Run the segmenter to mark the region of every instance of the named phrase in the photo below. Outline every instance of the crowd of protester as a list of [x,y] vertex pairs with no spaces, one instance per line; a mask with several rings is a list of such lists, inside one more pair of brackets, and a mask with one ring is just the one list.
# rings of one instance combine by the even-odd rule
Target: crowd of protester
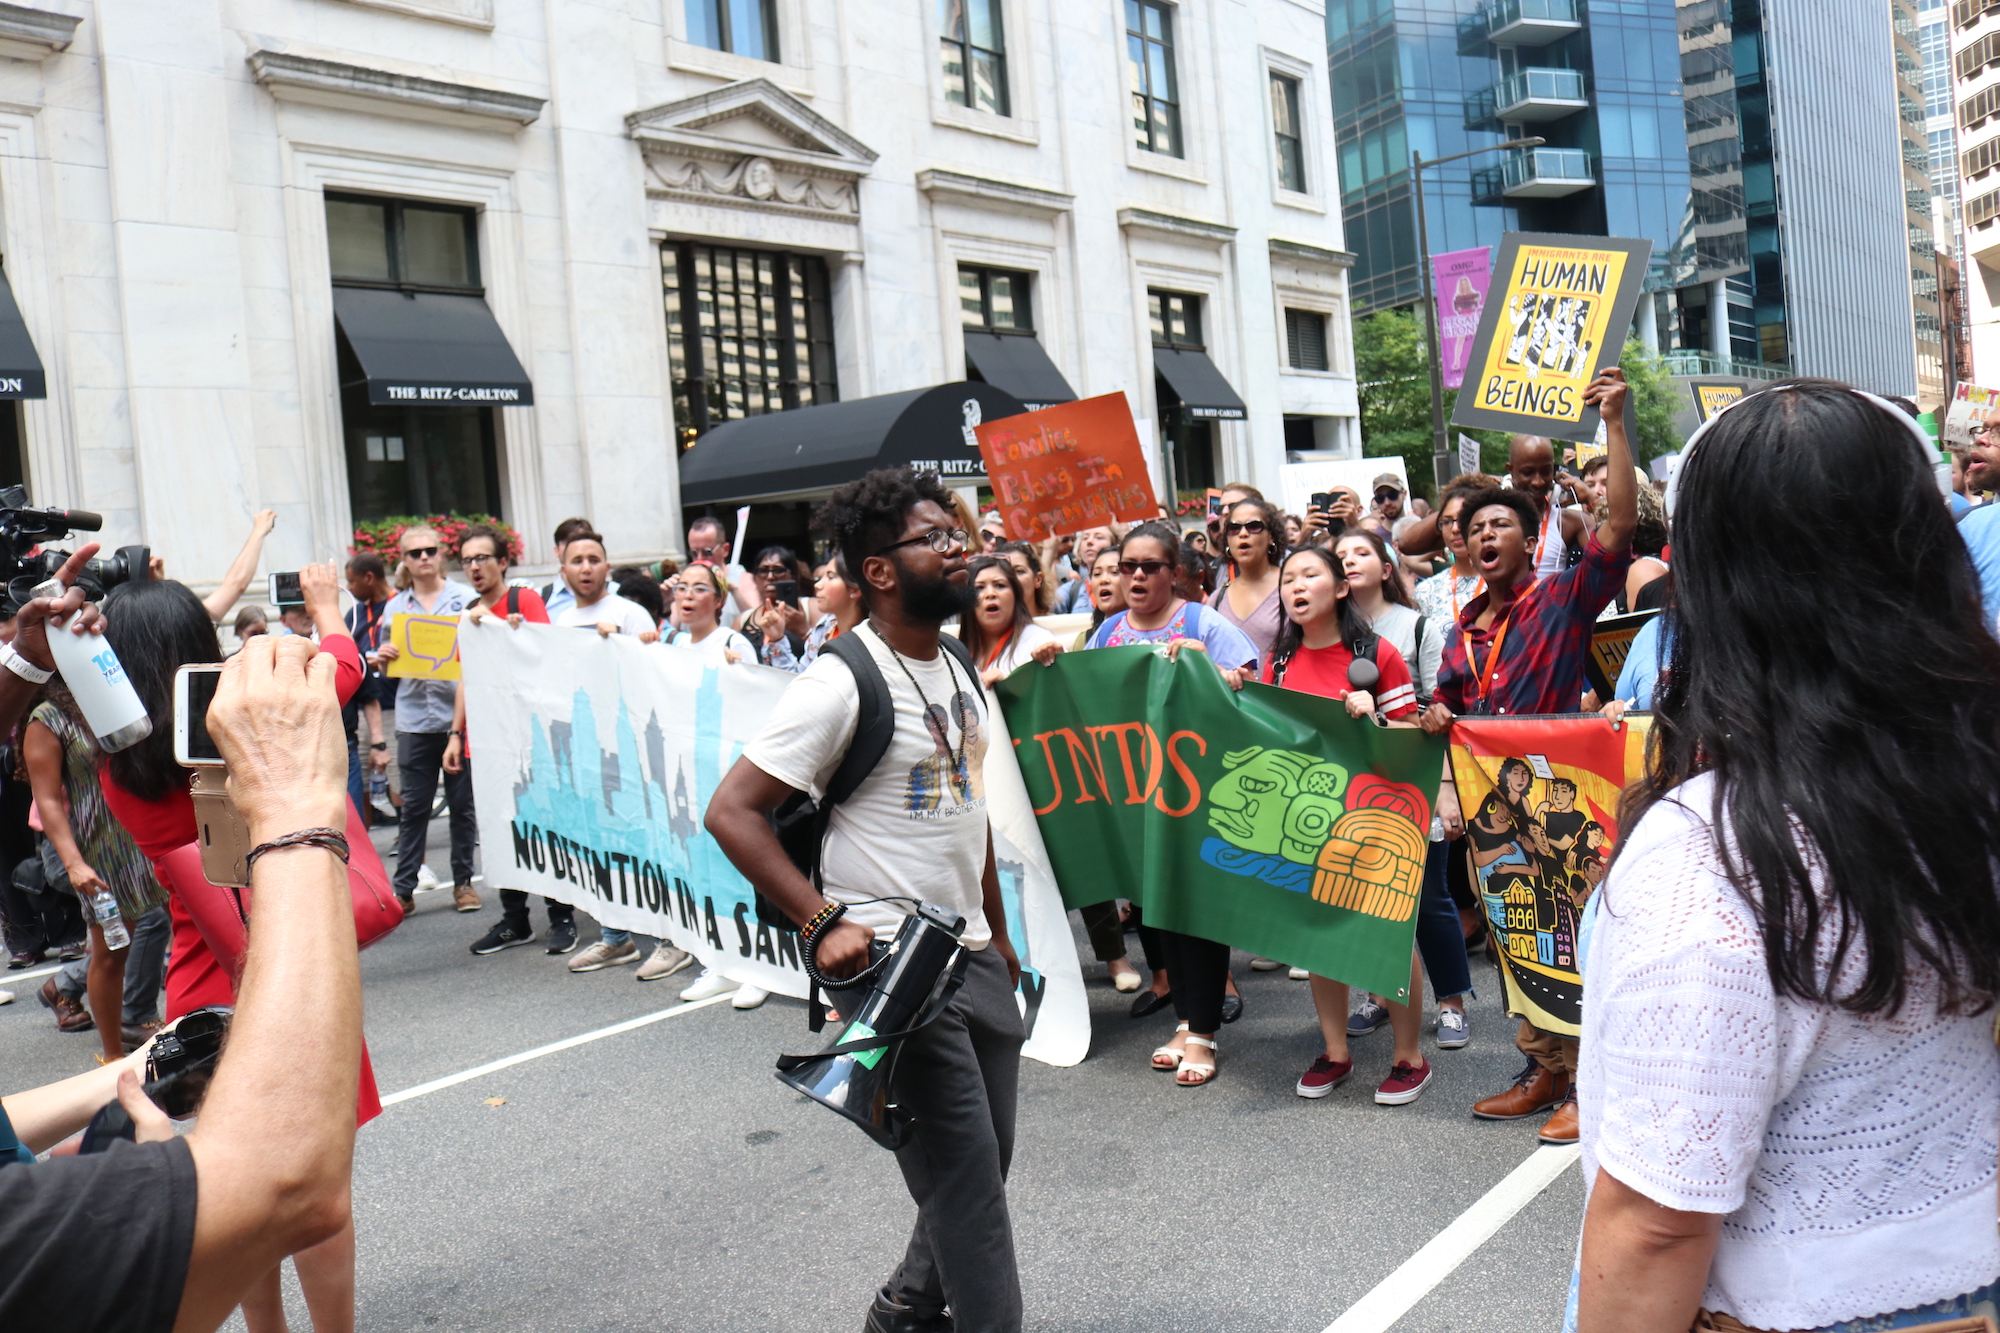
[[[972,558],[956,635],[985,686],[1072,653],[1140,644],[1200,657],[1238,691],[1253,683],[1329,697],[1357,721],[1447,735],[1458,716],[1657,712],[1648,776],[1626,796],[1622,858],[1594,900],[1582,1038],[1517,1024],[1520,1076],[1467,1109],[1481,1120],[1537,1119],[1542,1143],[1583,1143],[1590,1200],[1571,1306],[1572,1328],[1680,1328],[1721,1313],[1760,1327],[1843,1329],[1857,1312],[1993,1313],[2000,1252],[1979,1216],[1992,1207],[2000,893],[1995,871],[2000,523],[1977,494],[2000,485],[2000,412],[1954,460],[1952,493],[1940,504],[1909,412],[1826,381],[1781,385],[1721,414],[1688,445],[1672,495],[1645,479],[1620,426],[1625,384],[1610,370],[1588,392],[1606,420],[1606,448],[1583,461],[1547,438],[1514,436],[1504,476],[1456,476],[1427,504],[1388,472],[1363,496],[1339,487],[1293,514],[1239,482],[1198,523],[1160,517],[1026,544],[958,500],[942,540]],[[357,844],[350,874],[379,870],[404,915],[434,890],[465,915],[484,913],[463,685],[390,676],[392,617],[404,612],[576,629],[801,674],[868,613],[847,552],[829,542],[817,564],[774,542],[741,564],[724,524],[705,515],[688,526],[685,562],[613,566],[606,537],[581,516],[555,528],[556,578],[513,578],[506,532],[474,525],[449,552],[437,531],[405,529],[392,561],[370,554],[301,571],[301,603],[235,614],[229,647],[267,675],[314,641],[342,705],[348,828],[395,822],[387,865]],[[59,677],[22,703],[0,767],[0,920],[12,969],[60,962],[37,993],[62,1032],[96,1033],[102,1074],[71,1102],[125,1100],[131,1062],[166,1024],[207,1006],[244,1003],[258,984],[200,928],[201,893],[171,868],[195,827],[167,729],[106,761]],[[1431,1052],[1468,1047],[1474,961],[1492,941],[1473,883],[1466,819],[1447,765],[1432,820],[1406,1000],[1364,993],[1301,969],[1299,1097],[1330,1097],[1354,1071],[1362,1039],[1391,1030],[1375,1103],[1406,1106],[1433,1083]],[[1147,1060],[1186,1089],[1218,1078],[1223,1029],[1244,1012],[1228,945],[1147,925],[1134,893],[1081,910],[1091,952],[1138,1022],[1171,1008],[1175,1027]],[[105,600],[106,632],[156,716],[178,666],[224,659],[219,623],[241,600],[271,524],[262,514],[227,580],[204,601],[156,569]],[[526,892],[498,886],[498,915],[468,946],[482,956],[537,943],[579,976],[633,964],[638,982],[664,981],[697,965],[672,942],[585,922],[571,905],[545,898],[539,935]],[[286,1233],[316,1328],[352,1327],[352,1220],[337,1206]],[[1891,1146],[1806,1161],[1796,1145],[1839,1117],[1889,1144],[1927,1135],[1976,1148],[1918,1172]],[[1589,689],[1584,666],[1594,623],[1608,615],[1665,608],[1635,639],[1611,699]],[[259,1249],[228,1288],[253,1333],[284,1327],[275,1262]],[[767,992],[704,969],[677,993],[755,1009]],[[338,1086],[363,1124],[381,1109],[357,1026],[352,1070]],[[1664,1141],[1659,1126],[1701,1123],[1716,1147],[1691,1155]],[[431,819],[449,818],[448,879],[424,863]],[[1843,633],[1830,607],[1856,601],[1867,633]],[[19,1143],[35,1103],[8,1099]],[[5,605],[0,642],[27,621]],[[1917,1102],[1877,1093],[1925,1084]]]

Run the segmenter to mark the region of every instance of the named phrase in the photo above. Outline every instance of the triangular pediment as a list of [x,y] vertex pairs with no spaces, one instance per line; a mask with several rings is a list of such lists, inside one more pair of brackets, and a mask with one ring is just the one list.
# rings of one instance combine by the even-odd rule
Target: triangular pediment
[[720,160],[753,154],[834,175],[855,177],[866,174],[879,154],[769,80],[761,78],[736,82],[710,92],[636,112],[626,118],[629,132],[638,140]]

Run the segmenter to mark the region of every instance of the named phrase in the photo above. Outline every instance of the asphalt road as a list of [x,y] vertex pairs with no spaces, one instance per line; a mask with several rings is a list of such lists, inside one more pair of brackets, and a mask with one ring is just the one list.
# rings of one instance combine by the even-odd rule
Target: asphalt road
[[[813,1049],[801,1002],[775,998],[755,1012],[715,1004],[394,1104],[359,1135],[355,1171],[359,1327],[369,1330],[851,1330],[899,1255],[915,1213],[890,1157],[837,1117],[776,1084],[770,1063],[779,1051]],[[1029,1329],[1148,1333],[1250,1328],[1319,1333],[1535,1151],[1534,1121],[1495,1125],[1471,1119],[1469,1103],[1506,1085],[1520,1065],[1489,969],[1479,964],[1471,1046],[1430,1055],[1439,1078],[1416,1104],[1388,1109],[1371,1101],[1391,1051],[1387,1030],[1356,1043],[1357,1073],[1329,1098],[1307,1102],[1291,1092],[1317,1041],[1306,985],[1247,968],[1237,957],[1246,1015],[1224,1031],[1216,1083],[1188,1090],[1147,1069],[1146,1054],[1173,1031],[1171,1011],[1135,1023],[1095,962],[1085,962],[1094,1029],[1091,1055],[1073,1070],[1024,1061],[1018,1142],[1010,1193]],[[498,913],[455,914],[444,892],[419,895],[417,915],[362,957],[369,1047],[385,1095],[674,1005],[690,974],[638,985],[629,966],[575,977],[537,945],[480,959],[467,949]],[[1559,1327],[1583,1195],[1573,1166],[1392,1326],[1400,1333],[1503,1333]],[[5,1088],[33,1086],[88,1067],[95,1036],[61,1036],[31,994],[39,982],[12,983],[18,1002],[0,1009]],[[294,1328],[309,1327],[289,1276]],[[435,825],[431,865],[446,863]]]

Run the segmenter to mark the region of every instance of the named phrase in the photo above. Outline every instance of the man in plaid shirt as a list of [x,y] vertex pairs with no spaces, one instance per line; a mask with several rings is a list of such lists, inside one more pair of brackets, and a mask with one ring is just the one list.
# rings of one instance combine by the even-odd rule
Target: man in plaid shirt
[[[1606,426],[1608,516],[1588,539],[1581,564],[1542,579],[1535,574],[1533,544],[1539,515],[1532,501],[1518,491],[1496,489],[1469,496],[1460,512],[1465,540],[1487,589],[1462,608],[1454,632],[1448,632],[1433,703],[1424,711],[1421,725],[1432,734],[1445,734],[1457,714],[1497,715],[1579,712],[1585,685],[1585,662],[1596,617],[1612,602],[1632,562],[1631,543],[1637,520],[1637,477],[1622,417],[1628,390],[1619,369],[1602,369],[1583,397],[1598,408]],[[1474,1104],[1475,1117],[1514,1120],[1557,1107],[1539,1134],[1544,1143],[1575,1143],[1579,1127],[1574,1098],[1578,1040],[1541,1031],[1523,1019],[1516,1040],[1529,1062],[1513,1088]],[[1465,823],[1447,762],[1437,808],[1450,836],[1461,836]]]

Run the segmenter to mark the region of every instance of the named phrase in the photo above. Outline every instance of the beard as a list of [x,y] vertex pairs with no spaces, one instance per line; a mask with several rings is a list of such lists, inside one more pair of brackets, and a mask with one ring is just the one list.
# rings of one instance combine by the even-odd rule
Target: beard
[[963,617],[971,608],[974,598],[969,578],[964,585],[954,585],[948,576],[941,574],[927,579],[916,576],[898,562],[904,615],[912,620],[940,624],[956,616]]

